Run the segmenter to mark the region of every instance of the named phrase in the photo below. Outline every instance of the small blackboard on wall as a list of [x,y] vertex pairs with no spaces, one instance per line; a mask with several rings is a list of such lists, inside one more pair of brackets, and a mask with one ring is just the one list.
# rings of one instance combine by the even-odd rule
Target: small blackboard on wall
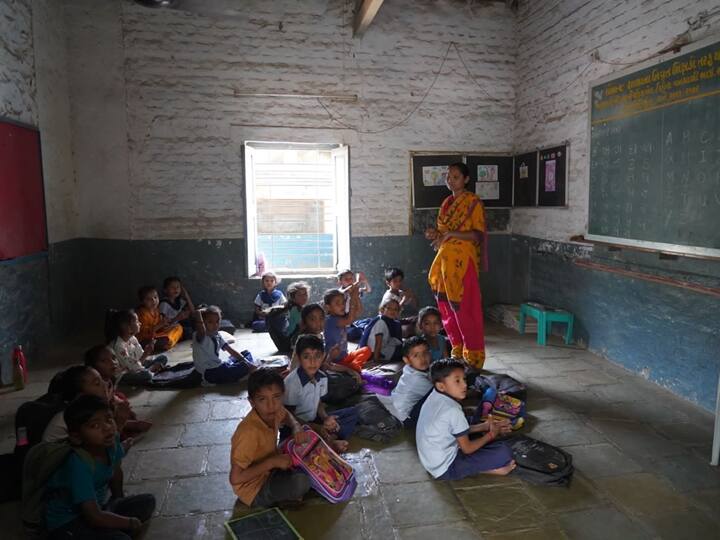
[[413,208],[418,209],[439,208],[444,200],[450,193],[445,183],[448,165],[462,161],[464,157],[460,154],[449,154],[427,155],[417,154],[411,156],[412,178]]
[[537,202],[537,168],[538,152],[536,151],[515,156],[514,163],[513,207],[529,207],[536,206]]
[[539,150],[538,167],[538,206],[565,206],[567,198],[567,145],[558,146]]
[[492,156],[468,155],[466,163],[469,169],[470,177],[468,188],[474,183],[474,191],[483,201],[486,208],[512,207],[513,173],[513,156]]

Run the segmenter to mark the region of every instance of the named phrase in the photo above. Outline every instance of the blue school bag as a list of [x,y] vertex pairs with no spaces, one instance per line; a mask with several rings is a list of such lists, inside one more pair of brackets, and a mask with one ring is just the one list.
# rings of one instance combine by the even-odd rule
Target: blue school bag
[[390,336],[399,340],[402,341],[402,327],[400,322],[385,316],[378,315],[371,320],[364,330],[361,338],[358,344],[359,347],[363,347],[368,346],[368,342],[371,331],[377,322],[381,319],[385,322],[389,330]]

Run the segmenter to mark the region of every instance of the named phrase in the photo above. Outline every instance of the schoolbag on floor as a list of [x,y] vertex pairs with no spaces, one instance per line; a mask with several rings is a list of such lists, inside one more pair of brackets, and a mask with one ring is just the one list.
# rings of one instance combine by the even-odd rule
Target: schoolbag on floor
[[59,442],[42,442],[31,448],[26,457],[23,469],[23,478],[21,516],[27,535],[31,537],[39,536],[45,528],[45,505],[47,498],[46,486],[53,473],[58,470],[73,451],[77,452],[83,459],[94,465],[92,456],[80,449],[74,448],[66,441]]
[[362,438],[374,441],[380,443],[386,443],[390,441],[402,431],[402,423],[385,408],[376,396],[366,396],[355,406],[358,413],[358,420],[354,434]]
[[512,450],[514,459],[517,465],[514,474],[531,484],[553,486],[566,486],[570,483],[574,470],[571,455],[559,448],[541,441],[525,436],[520,435],[506,440]]
[[192,388],[200,386],[202,382],[202,375],[194,369],[194,363],[191,361],[177,364],[154,375],[150,381],[145,385],[149,388],[164,389],[179,389]]
[[523,401],[527,401],[527,386],[506,374],[489,374],[487,375],[478,375],[474,382],[474,386],[481,394],[489,387],[495,389],[498,394],[506,394]]
[[348,373],[341,372],[327,371],[326,374],[328,378],[328,392],[323,396],[322,401],[331,404],[338,405],[342,404],[351,396],[357,393],[360,388],[360,386],[355,377]]
[[289,437],[281,446],[282,451],[291,456],[294,467],[304,471],[310,478],[312,486],[315,490],[332,503],[342,502],[351,498],[356,488],[357,484],[352,466],[335,453],[317,434],[307,426],[302,426],[310,440],[303,444],[296,444],[293,438]]

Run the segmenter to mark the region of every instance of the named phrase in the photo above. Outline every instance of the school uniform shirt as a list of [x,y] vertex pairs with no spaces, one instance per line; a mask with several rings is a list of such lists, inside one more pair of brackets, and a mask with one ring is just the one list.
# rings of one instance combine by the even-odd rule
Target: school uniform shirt
[[167,298],[163,298],[160,302],[158,308],[161,313],[165,316],[167,320],[171,320],[175,318],[186,307],[187,303],[180,295],[173,301],[171,301]]
[[294,408],[293,413],[297,418],[305,422],[312,422],[317,416],[317,411],[321,399],[328,391],[328,379],[326,374],[322,371],[318,371],[312,380],[301,366],[291,371],[285,379],[284,405]]
[[[279,423],[272,427],[266,424],[253,409],[238,425],[231,439],[231,448],[230,455],[232,464],[245,469],[273,455],[278,454],[277,443],[279,432]],[[237,497],[245,504],[250,506],[270,475],[271,471],[267,471],[243,483],[230,484]]]
[[374,353],[376,341],[376,335],[382,335],[381,356],[385,359],[391,359],[393,356],[397,347],[402,344],[400,339],[391,336],[390,329],[381,316],[373,325],[368,335],[367,345]]
[[469,425],[462,408],[461,404],[451,397],[434,389],[430,394],[423,405],[420,413],[416,429],[416,445],[420,461],[426,470],[435,478],[442,476],[448,469],[456,457],[459,447],[456,438],[469,432]]
[[413,407],[431,390],[433,386],[427,371],[420,371],[407,364],[403,368],[401,376],[396,386],[392,391],[391,396],[394,410],[393,413],[397,412],[396,416],[398,420],[403,421],[408,418]]
[[271,307],[281,306],[285,304],[287,301],[283,293],[279,289],[275,289],[269,293],[267,291],[263,290],[258,293],[254,301],[254,304],[261,309],[267,309]]
[[59,442],[68,438],[68,433],[67,426],[64,419],[64,411],[60,411],[54,415],[43,431],[42,442]]
[[448,354],[447,349],[447,338],[441,334],[438,334],[437,339],[437,348],[432,348],[428,340],[427,344],[431,355],[431,363],[441,359],[447,357]]
[[137,363],[144,353],[144,350],[136,337],[132,335],[126,342],[122,337],[118,337],[109,345],[114,352],[119,365],[124,371],[135,372],[140,371],[143,367]]
[[71,451],[68,457],[58,470],[53,473],[47,483],[46,492],[47,501],[46,506],[46,525],[49,530],[54,530],[72,521],[80,516],[80,505],[85,502],[95,500],[100,507],[107,503],[109,496],[109,483],[116,467],[122,460],[124,451],[118,434],[113,446],[107,449],[108,464],[96,460],[86,453],[80,454],[76,450]]
[[204,375],[206,370],[216,368],[223,364],[227,353],[222,349],[228,343],[218,334],[212,336],[207,333],[202,341],[198,342],[196,333],[194,333],[192,343],[192,354],[195,370]]
[[348,353],[347,330],[345,326],[338,326],[339,316],[327,315],[325,322],[324,330],[325,346],[325,353],[329,352],[335,345],[339,345],[339,353],[334,362],[339,362],[343,360]]

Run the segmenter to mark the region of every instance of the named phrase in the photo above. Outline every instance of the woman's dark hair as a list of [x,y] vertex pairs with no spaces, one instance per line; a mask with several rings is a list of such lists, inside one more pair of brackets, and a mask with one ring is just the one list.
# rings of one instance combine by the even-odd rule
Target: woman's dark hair
[[461,162],[456,162],[448,166],[448,169],[453,168],[454,168],[458,169],[461,174],[462,174],[464,178],[467,178],[470,174],[469,168],[468,167],[465,163]]
[[81,395],[71,401],[68,405],[63,414],[64,419],[67,427],[68,433],[77,433],[84,424],[89,421],[96,412],[101,411],[110,411],[111,409],[107,401],[97,396],[91,395]]
[[90,367],[96,368],[97,363],[99,362],[103,352],[111,350],[105,345],[96,345],[87,350],[84,355],[84,365]]
[[403,342],[402,349],[402,353],[403,357],[407,357],[412,349],[418,346],[425,345],[427,346],[427,342],[426,339],[420,336],[411,336]]
[[322,352],[324,351],[324,341],[319,337],[313,334],[304,334],[299,336],[297,341],[295,345],[295,352],[299,358],[303,352],[308,349],[313,350],[318,350]]
[[267,368],[260,368],[251,373],[248,379],[247,385],[249,398],[254,398],[260,389],[270,386],[278,386],[284,393],[284,380],[277,370]]
[[163,289],[165,289],[171,284],[174,282],[179,282],[182,286],[182,283],[179,277],[175,276],[168,276],[170,277],[166,277],[163,281]]
[[397,277],[400,277],[404,279],[404,273],[402,269],[396,267],[386,268],[384,272],[385,281],[388,282]]
[[133,319],[137,315],[133,309],[127,309],[125,310],[109,310],[106,317],[105,334],[106,343],[111,343],[120,335],[122,327],[131,324]]
[[450,358],[445,358],[435,361],[430,368],[430,375],[433,383],[440,382],[454,371],[459,369],[464,372],[465,366],[461,361]]
[[63,401],[67,402],[71,401],[78,396],[81,392],[83,381],[91,368],[85,365],[76,365],[68,368],[60,374],[58,379],[53,378],[57,383],[54,389],[59,393]]
[[324,307],[318,303],[311,303],[304,305],[301,311],[301,319],[304,323],[311,313],[316,310],[321,311],[324,316],[325,312]]

